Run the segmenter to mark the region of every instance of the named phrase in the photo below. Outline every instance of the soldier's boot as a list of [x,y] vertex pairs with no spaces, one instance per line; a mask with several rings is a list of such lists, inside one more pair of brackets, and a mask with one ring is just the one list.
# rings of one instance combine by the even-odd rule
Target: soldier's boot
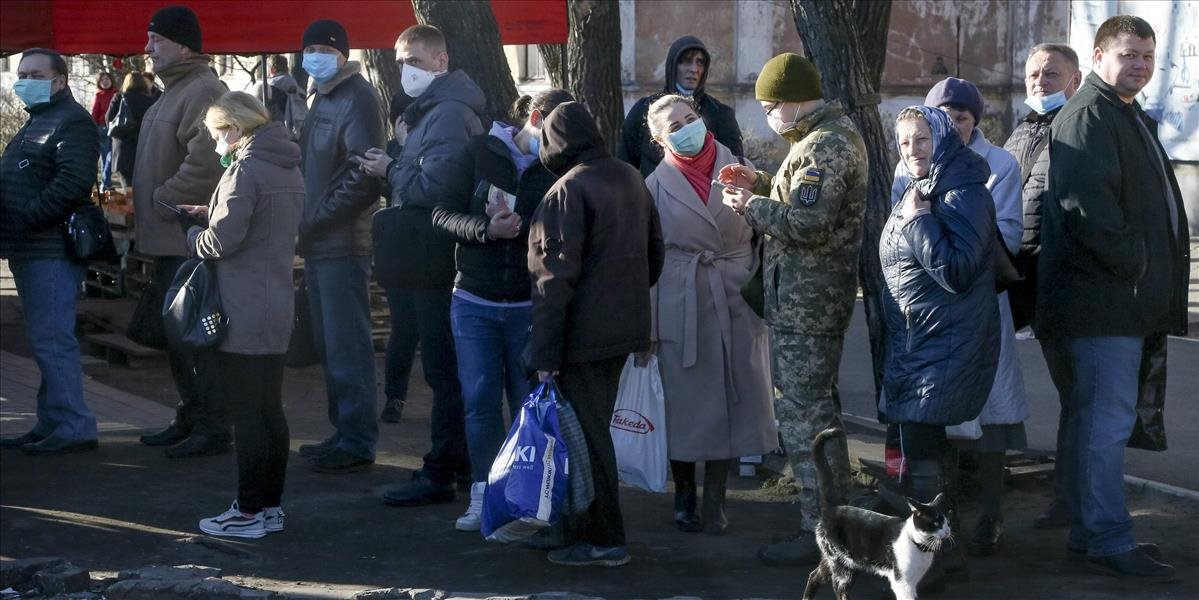
[[697,512],[697,485],[695,475],[695,463],[671,460],[670,465],[675,486],[674,507],[674,521],[679,530],[686,532],[698,532],[703,530],[703,525]]
[[722,535],[729,524],[725,511],[728,473],[732,459],[725,460],[710,460],[705,462],[705,469],[703,491],[703,504],[702,511],[704,532],[711,535]]

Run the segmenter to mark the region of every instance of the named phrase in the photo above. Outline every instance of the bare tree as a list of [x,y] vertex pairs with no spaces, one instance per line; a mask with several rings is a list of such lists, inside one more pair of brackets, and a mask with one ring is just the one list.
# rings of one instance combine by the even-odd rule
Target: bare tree
[[451,68],[464,70],[484,92],[487,100],[486,118],[507,121],[510,107],[517,97],[517,90],[504,54],[496,21],[489,2],[485,0],[411,0],[419,23],[434,25],[446,35]]
[[538,49],[544,63],[547,74],[553,87],[558,88],[567,89],[568,87],[566,64],[567,45],[563,44],[539,44]]
[[[392,97],[402,89],[400,75],[400,69],[396,62],[396,54],[393,48],[386,49],[369,49],[364,52],[365,69],[370,81],[379,92],[384,107],[389,107]],[[389,123],[387,127],[389,131],[393,124]]]
[[566,49],[566,77],[567,89],[588,108],[595,119],[609,152],[615,152],[616,141],[624,116],[620,72],[621,37],[619,5],[617,0],[572,0],[568,5],[569,34]]
[[882,296],[885,286],[878,254],[881,233],[890,211],[891,165],[886,137],[878,109],[881,77],[885,62],[891,4],[889,0],[790,0],[796,26],[808,54],[819,70],[826,98],[841,100],[864,138],[870,166],[866,211],[863,221],[863,238],[859,260],[859,275],[870,338],[877,396],[881,388],[886,332],[882,311]]

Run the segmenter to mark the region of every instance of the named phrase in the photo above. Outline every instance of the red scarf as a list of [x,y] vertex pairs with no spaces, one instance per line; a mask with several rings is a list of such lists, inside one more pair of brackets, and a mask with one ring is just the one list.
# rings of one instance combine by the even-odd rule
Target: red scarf
[[665,156],[669,163],[680,171],[691,185],[703,203],[707,205],[711,188],[712,175],[716,158],[716,146],[713,134],[709,131],[706,135],[703,147],[699,153],[694,156],[689,157],[676,154],[673,149],[667,146]]

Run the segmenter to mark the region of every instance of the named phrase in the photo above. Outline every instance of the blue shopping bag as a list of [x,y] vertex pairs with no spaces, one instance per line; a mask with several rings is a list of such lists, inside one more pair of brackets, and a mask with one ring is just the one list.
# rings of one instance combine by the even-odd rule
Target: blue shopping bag
[[558,418],[558,390],[551,380],[539,384],[524,401],[518,420],[513,426],[491,467],[483,502],[481,532],[490,541],[508,542],[522,540],[555,523],[560,517],[564,507],[568,485],[568,449],[560,430]]

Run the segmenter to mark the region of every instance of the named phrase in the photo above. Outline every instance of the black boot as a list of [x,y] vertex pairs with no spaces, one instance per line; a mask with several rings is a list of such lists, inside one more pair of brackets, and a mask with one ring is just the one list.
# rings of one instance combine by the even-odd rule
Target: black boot
[[722,535],[729,524],[725,512],[727,485],[727,480],[731,459],[710,461],[705,461],[705,468],[703,492],[703,504],[702,511],[704,532],[711,535]]
[[695,463],[671,460],[670,464],[675,486],[674,507],[674,518],[676,526],[683,532],[698,532],[703,530],[703,525],[697,513],[697,485],[695,477]]

